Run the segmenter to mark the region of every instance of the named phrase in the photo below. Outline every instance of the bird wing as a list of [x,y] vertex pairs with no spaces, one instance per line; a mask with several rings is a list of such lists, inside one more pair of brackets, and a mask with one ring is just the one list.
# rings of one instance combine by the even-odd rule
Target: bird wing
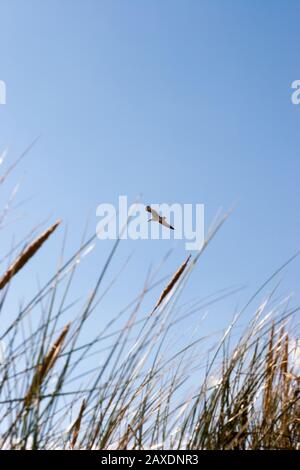
[[150,208],[150,211],[153,218],[157,220],[159,219],[159,214],[152,208]]
[[159,220],[160,223],[164,226],[172,230],[174,230],[174,226],[173,228],[166,220],[165,217],[160,217]]

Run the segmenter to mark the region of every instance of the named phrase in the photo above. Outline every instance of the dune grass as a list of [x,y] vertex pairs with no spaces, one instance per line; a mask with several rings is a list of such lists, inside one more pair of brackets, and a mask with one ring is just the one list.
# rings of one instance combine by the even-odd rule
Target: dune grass
[[[11,318],[7,328],[0,327],[1,354],[0,375],[0,448],[9,449],[298,449],[300,440],[300,379],[297,363],[299,348],[297,341],[297,324],[292,322],[299,309],[290,306],[289,299],[276,300],[277,288],[272,289],[272,281],[281,268],[262,285],[245,306],[236,313],[227,329],[203,336],[200,328],[186,344],[173,345],[175,332],[187,325],[193,315],[203,312],[213,303],[218,302],[222,310],[222,299],[236,292],[225,290],[207,298],[181,305],[180,296],[201,255],[229,215],[223,214],[208,233],[202,252],[178,261],[178,270],[167,278],[158,279],[153,273],[147,274],[143,290],[120,312],[112,313],[108,324],[87,341],[84,328],[88,320],[98,309],[104,296],[110,295],[110,285],[103,294],[103,280],[111,266],[112,259],[118,256],[119,239],[115,242],[96,280],[83,305],[79,306],[72,290],[74,276],[80,268],[83,256],[96,240],[93,234],[67,261],[63,262],[49,280],[28,303],[15,313],[6,311],[6,297],[13,292],[15,278],[26,264],[28,271],[32,256],[39,256],[39,249],[47,249],[47,238],[56,236],[57,223],[28,243],[3,272],[0,283],[0,315]],[[253,310],[252,318],[241,331],[240,320],[246,310]],[[145,307],[146,300],[154,306],[149,309]],[[158,285],[162,293],[155,297]],[[2,259],[8,259],[3,252]]]

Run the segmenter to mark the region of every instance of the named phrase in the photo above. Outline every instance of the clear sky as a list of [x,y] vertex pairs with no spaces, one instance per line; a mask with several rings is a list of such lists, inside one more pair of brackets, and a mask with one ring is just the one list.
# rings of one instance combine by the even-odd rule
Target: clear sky
[[[68,227],[69,253],[78,245],[88,216],[90,232],[96,230],[96,206],[102,202],[116,203],[119,195],[126,194],[131,201],[141,192],[144,203],[204,203],[207,226],[220,206],[226,209],[238,200],[238,207],[205,254],[194,275],[189,290],[190,297],[202,296],[228,286],[247,286],[246,290],[234,297],[219,313],[227,320],[233,312],[273,271],[300,248],[299,198],[300,194],[299,177],[300,107],[291,103],[291,83],[300,77],[298,46],[300,42],[299,1],[250,1],[100,0],[2,0],[0,8],[0,79],[6,82],[8,104],[0,106],[0,151],[8,146],[7,165],[19,155],[38,134],[41,138],[7,184],[7,193],[20,178],[22,182],[18,200],[24,202],[15,215],[23,217],[2,234],[2,246],[8,247],[13,233],[17,239],[33,225],[51,216],[51,221],[60,216]],[[114,273],[133,249],[135,253],[114,297],[106,303],[109,309],[126,304],[141,286],[150,263],[157,265],[170,247],[175,246],[175,253],[163,272],[170,273],[186,256],[182,243],[149,240],[141,242],[125,242],[112,269]],[[59,234],[15,283],[21,299],[38,274],[46,281],[49,268],[54,268],[62,238]],[[82,290],[89,288],[106,255],[110,244],[98,241],[81,284]],[[299,291],[300,260],[296,260],[285,273],[282,292]],[[1,205],[8,194],[1,192]]]

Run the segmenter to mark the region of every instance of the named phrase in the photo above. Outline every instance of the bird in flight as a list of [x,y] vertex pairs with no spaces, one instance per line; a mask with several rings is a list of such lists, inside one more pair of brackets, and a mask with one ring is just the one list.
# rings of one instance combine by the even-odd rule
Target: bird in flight
[[145,210],[151,214],[152,218],[149,219],[148,222],[152,221],[156,221],[160,223],[162,225],[172,230],[174,230],[174,227],[169,224],[166,220],[166,217],[160,216],[151,206],[147,205],[145,208]]

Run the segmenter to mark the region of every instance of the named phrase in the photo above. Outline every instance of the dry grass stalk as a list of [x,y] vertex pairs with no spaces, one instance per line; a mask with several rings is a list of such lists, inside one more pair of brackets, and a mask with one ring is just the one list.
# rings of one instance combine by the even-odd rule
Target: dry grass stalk
[[72,427],[71,432],[73,432],[72,441],[71,439],[70,448],[73,450],[77,441],[78,436],[81,424],[82,417],[85,409],[86,407],[86,403],[85,399],[83,399],[78,416],[74,423]]
[[66,336],[68,332],[70,327],[70,323],[65,326],[63,330],[44,358],[41,364],[38,365],[31,384],[27,393],[24,399],[25,405],[27,407],[29,407],[33,399],[38,393],[40,389],[42,383],[52,367],[53,367],[59,354],[61,350]]
[[155,307],[154,308],[153,312],[158,308],[169,293],[173,288],[180,278],[185,270],[188,263],[191,257],[191,255],[190,254],[184,263],[183,263],[174,275],[170,282],[169,283],[163,291]]
[[273,383],[275,372],[276,364],[274,354],[274,323],[271,330],[269,342],[268,347],[268,351],[266,361],[267,361],[266,366],[265,381],[264,394],[263,407],[263,411],[264,415],[263,422],[267,422],[269,417],[271,414],[271,405],[272,399]]
[[287,334],[284,339],[281,364],[281,373],[282,387],[283,397],[282,395],[283,409],[286,405],[289,397],[289,391],[291,379],[291,377],[289,373],[288,361],[289,351],[289,338]]
[[24,265],[28,262],[31,257],[33,257],[43,244],[48,238],[56,229],[61,222],[59,219],[57,222],[56,222],[37,238],[28,246],[21,253],[11,265],[0,279],[0,289],[3,289],[9,282],[14,275],[23,268]]
[[288,441],[285,436],[287,435],[289,416],[289,412],[288,412],[290,400],[290,394],[291,374],[289,374],[288,360],[289,358],[289,338],[287,334],[284,339],[281,362],[280,366],[281,378],[281,408],[282,416],[281,425],[282,447],[288,446]]

